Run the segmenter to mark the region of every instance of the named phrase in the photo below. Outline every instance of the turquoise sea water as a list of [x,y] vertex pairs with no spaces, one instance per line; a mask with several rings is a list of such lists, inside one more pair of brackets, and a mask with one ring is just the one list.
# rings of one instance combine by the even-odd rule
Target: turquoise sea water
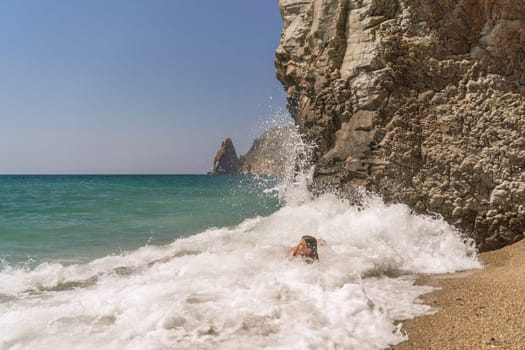
[[138,175],[120,176],[100,176],[66,175],[60,176],[0,176],[0,258],[11,265],[23,263],[35,266],[42,262],[76,263],[111,254],[119,254],[148,244],[157,245],[171,242],[178,238],[192,235],[211,227],[223,227],[238,224],[246,218],[270,214],[279,208],[279,202],[275,197],[264,195],[263,190],[276,184],[276,179],[268,177],[185,175],[142,176]]

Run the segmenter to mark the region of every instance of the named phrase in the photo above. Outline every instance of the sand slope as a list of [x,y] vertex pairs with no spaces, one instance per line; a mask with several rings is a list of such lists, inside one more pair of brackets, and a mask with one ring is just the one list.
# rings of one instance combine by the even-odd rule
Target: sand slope
[[402,322],[410,340],[398,345],[394,349],[434,349],[438,350],[449,349],[514,349],[525,350],[525,240],[515,244],[498,250],[481,254],[480,258],[486,266],[483,270],[421,279],[421,283],[442,288],[424,297],[425,302],[439,310],[436,314]]

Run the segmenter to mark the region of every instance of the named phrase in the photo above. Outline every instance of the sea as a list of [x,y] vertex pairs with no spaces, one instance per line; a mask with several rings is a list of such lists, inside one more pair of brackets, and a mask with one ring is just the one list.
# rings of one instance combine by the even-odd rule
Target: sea
[[[437,274],[481,268],[473,242],[436,215],[416,215],[404,204],[386,204],[376,195],[364,193],[358,205],[330,193],[313,196],[308,190],[307,174],[302,177],[219,175],[125,175],[0,176],[0,350],[137,349],[384,349],[408,339],[401,321],[437,311],[422,303],[421,296],[431,291],[431,287],[414,284],[418,275]],[[319,261],[310,265],[289,256],[288,250],[307,234],[319,238]]]

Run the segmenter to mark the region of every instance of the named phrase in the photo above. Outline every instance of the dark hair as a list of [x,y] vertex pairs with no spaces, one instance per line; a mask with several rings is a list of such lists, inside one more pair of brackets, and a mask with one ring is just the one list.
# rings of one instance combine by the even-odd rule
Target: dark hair
[[308,235],[304,235],[306,236],[302,236],[302,238],[306,243],[307,248],[309,248],[313,251],[312,252],[308,257],[313,259],[315,260],[319,260],[319,258],[317,250],[317,242],[316,238],[313,237]]

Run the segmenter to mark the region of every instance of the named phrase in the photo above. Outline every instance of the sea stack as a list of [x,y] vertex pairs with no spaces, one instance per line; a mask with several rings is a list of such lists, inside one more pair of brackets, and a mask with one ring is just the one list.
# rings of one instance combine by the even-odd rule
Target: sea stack
[[525,0],[470,0],[448,1],[422,0],[392,1],[376,0],[348,1],[280,0],[280,7],[284,24],[275,62],[277,76],[285,88],[289,109],[301,133],[317,146],[314,156],[316,189],[337,188],[343,196],[360,187],[379,193],[388,201],[405,203],[419,213],[437,213],[475,239],[480,251],[494,249],[523,239],[525,231]]
[[212,174],[234,174],[238,173],[241,164],[232,141],[230,138],[226,138],[223,142],[220,148],[217,152],[214,160]]

